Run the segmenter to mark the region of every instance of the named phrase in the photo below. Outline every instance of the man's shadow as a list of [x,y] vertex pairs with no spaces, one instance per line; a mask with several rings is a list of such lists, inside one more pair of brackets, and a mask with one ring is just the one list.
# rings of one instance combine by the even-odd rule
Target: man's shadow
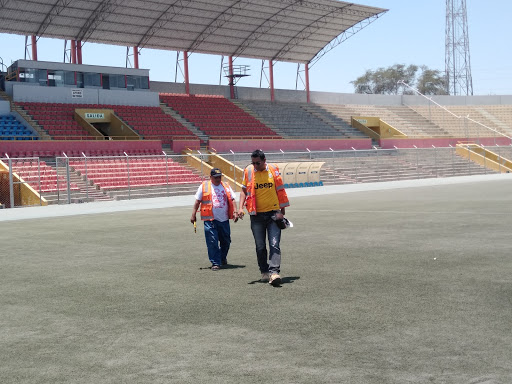
[[[226,265],[222,265],[220,268],[220,270],[233,269],[244,268],[247,266],[245,265],[228,264]],[[212,267],[213,266],[209,266],[207,267],[201,267],[198,269],[202,270],[211,269]]]
[[[283,277],[280,285],[279,286],[275,286],[276,288],[280,287],[284,284],[290,284],[301,278],[298,276],[289,276],[287,277]],[[249,284],[265,284],[269,285],[268,281],[255,280],[248,283]]]

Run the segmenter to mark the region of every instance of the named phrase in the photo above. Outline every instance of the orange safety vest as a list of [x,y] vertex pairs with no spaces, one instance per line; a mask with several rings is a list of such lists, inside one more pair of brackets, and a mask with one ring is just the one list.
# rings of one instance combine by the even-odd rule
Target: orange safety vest
[[[212,193],[212,185],[211,181],[204,181],[202,185],[202,199],[200,209],[201,219],[205,221],[210,221],[214,220],[213,210]],[[221,182],[221,184],[225,189],[228,202],[228,218],[233,219],[234,217],[234,203],[230,191],[229,184],[227,183]]]
[[[247,185],[246,199],[245,203],[247,210],[250,215],[256,215],[256,201],[254,177],[253,178],[254,170],[254,165],[250,165],[245,168],[244,175]],[[275,164],[271,164],[267,163],[267,166],[271,173],[274,179],[274,183],[277,194],[278,199],[280,208],[286,207],[290,205],[284,186],[284,184],[280,175],[278,168]]]

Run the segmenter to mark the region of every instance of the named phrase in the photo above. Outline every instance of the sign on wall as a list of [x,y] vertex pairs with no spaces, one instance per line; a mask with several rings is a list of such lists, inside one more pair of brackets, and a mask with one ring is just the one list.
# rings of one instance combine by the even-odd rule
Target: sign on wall
[[81,89],[73,89],[71,90],[72,96],[72,98],[83,98],[83,90]]
[[104,119],[105,117],[104,113],[85,113],[85,118],[88,119]]

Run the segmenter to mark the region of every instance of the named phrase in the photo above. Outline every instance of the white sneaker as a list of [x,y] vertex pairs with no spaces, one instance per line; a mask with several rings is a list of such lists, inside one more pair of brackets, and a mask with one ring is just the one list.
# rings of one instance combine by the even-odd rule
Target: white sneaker
[[270,279],[270,273],[266,272],[267,273],[262,273],[260,281],[264,282],[268,282]]
[[269,284],[270,284],[275,287],[281,285],[282,281],[282,280],[279,274],[275,273],[274,273],[270,275]]

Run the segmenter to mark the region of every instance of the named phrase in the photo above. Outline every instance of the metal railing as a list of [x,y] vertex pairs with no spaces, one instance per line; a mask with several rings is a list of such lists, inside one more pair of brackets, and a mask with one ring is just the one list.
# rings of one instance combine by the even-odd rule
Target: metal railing
[[[49,204],[67,204],[107,200],[131,199],[195,194],[200,182],[208,176],[210,154],[199,152],[188,155],[108,156],[91,156],[46,158],[2,158],[4,169],[0,175],[1,204],[11,207],[21,206],[26,192],[21,185],[27,185],[41,197],[31,205],[42,205],[45,199]],[[468,158],[457,155],[455,147],[432,148],[351,150],[305,151],[282,151],[266,152],[267,162],[279,163],[319,161],[324,163],[320,173],[320,179],[324,185],[375,182],[496,173],[485,166],[487,160],[484,153],[483,166],[473,161],[476,154],[469,154]],[[242,169],[249,165],[252,153],[231,151],[218,154]],[[497,154],[500,159],[512,159],[512,146],[488,146],[484,148]],[[225,174],[234,179],[237,171],[233,166],[233,174]]]

